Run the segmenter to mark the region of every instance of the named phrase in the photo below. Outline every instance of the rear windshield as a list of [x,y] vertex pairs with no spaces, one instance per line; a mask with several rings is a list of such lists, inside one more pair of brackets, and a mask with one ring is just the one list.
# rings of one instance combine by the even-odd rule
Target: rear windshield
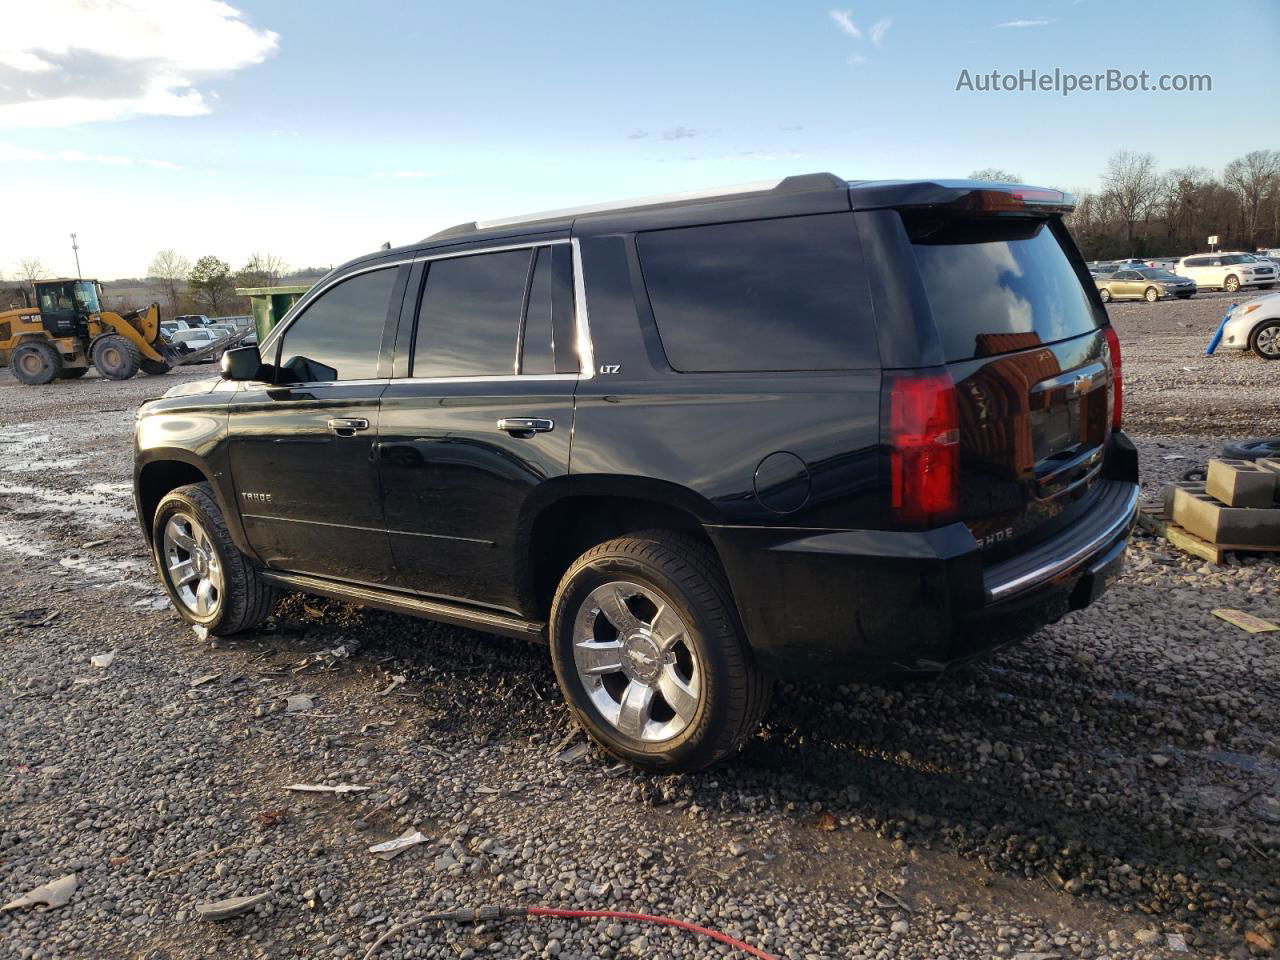
[[1024,349],[1094,331],[1099,324],[1089,298],[1048,221],[975,219],[908,213],[903,216],[948,362]]

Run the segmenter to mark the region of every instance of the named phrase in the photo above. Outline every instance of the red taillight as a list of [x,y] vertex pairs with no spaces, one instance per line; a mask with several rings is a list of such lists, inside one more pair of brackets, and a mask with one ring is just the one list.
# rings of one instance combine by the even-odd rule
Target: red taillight
[[959,422],[954,383],[945,370],[919,373],[886,375],[883,391],[884,418],[884,442],[888,451],[890,475],[890,506],[893,517],[904,524],[925,526],[949,520],[958,508],[959,460]]
[[1122,362],[1119,338],[1113,326],[1109,324],[1103,328],[1111,359],[1113,386],[1112,426],[1113,430],[1120,430],[1122,423],[1123,397],[1123,385]]

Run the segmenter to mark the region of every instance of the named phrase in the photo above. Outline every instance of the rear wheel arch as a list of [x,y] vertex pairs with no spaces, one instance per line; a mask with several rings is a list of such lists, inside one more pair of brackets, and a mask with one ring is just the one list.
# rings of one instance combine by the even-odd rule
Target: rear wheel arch
[[[531,519],[526,536],[527,548],[520,553],[523,569],[516,568],[529,604],[538,616],[547,617],[559,580],[578,558],[593,547],[619,537],[645,530],[663,530],[679,533],[706,544],[719,559],[714,545],[703,527],[703,520],[686,503],[676,504],[670,498],[641,495],[624,487],[615,492],[576,493],[562,497],[548,504]],[[690,497],[701,499],[688,490],[683,492]]]

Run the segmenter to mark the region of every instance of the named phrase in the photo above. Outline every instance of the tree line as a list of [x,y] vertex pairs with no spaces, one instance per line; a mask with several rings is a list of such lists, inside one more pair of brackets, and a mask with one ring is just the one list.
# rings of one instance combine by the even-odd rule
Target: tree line
[[[1208,236],[1218,236],[1217,249],[1249,251],[1280,248],[1280,150],[1255,150],[1225,165],[1219,173],[1198,165],[1161,171],[1153,154],[1121,150],[1109,157],[1097,190],[1076,191],[1076,208],[1066,220],[1086,259],[1180,256],[1208,250]],[[1003,170],[990,168],[973,172],[970,178],[1022,183],[1021,177]]]
[[[173,249],[162,249],[153,258],[143,283],[149,290],[150,296],[159,302],[168,316],[190,313],[203,313],[214,316],[249,312],[248,299],[235,293],[237,288],[260,288],[280,285],[282,281],[295,279],[306,282],[327,272],[328,268],[308,268],[291,271],[281,257],[270,253],[253,253],[239,270],[233,270],[229,263],[214,255],[203,256],[193,262]],[[34,282],[54,276],[37,258],[24,258],[14,266],[6,291],[0,291],[0,308],[25,301],[34,304]],[[5,282],[5,274],[0,271],[0,283]]]

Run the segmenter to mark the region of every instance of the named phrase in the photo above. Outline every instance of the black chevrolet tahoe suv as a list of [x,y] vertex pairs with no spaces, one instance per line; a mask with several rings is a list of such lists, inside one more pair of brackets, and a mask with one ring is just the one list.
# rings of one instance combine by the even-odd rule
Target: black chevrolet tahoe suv
[[417,243],[355,259],[322,278],[257,346],[228,351],[219,381],[180,387],[140,408],[136,429],[135,506],[163,582],[182,617],[219,635],[254,629],[266,619],[279,589],[315,593],[494,633],[546,640],[560,688],[578,722],[609,751],[635,764],[664,769],[698,769],[731,753],[765,714],[774,678],[841,681],[893,670],[936,671],[1022,637],[1095,599],[1120,567],[1137,502],[1137,453],[1120,429],[1122,386],[1119,346],[1084,262],[1061,221],[1072,200],[1055,190],[964,181],[852,181],[817,173],[748,188],[456,226]]

